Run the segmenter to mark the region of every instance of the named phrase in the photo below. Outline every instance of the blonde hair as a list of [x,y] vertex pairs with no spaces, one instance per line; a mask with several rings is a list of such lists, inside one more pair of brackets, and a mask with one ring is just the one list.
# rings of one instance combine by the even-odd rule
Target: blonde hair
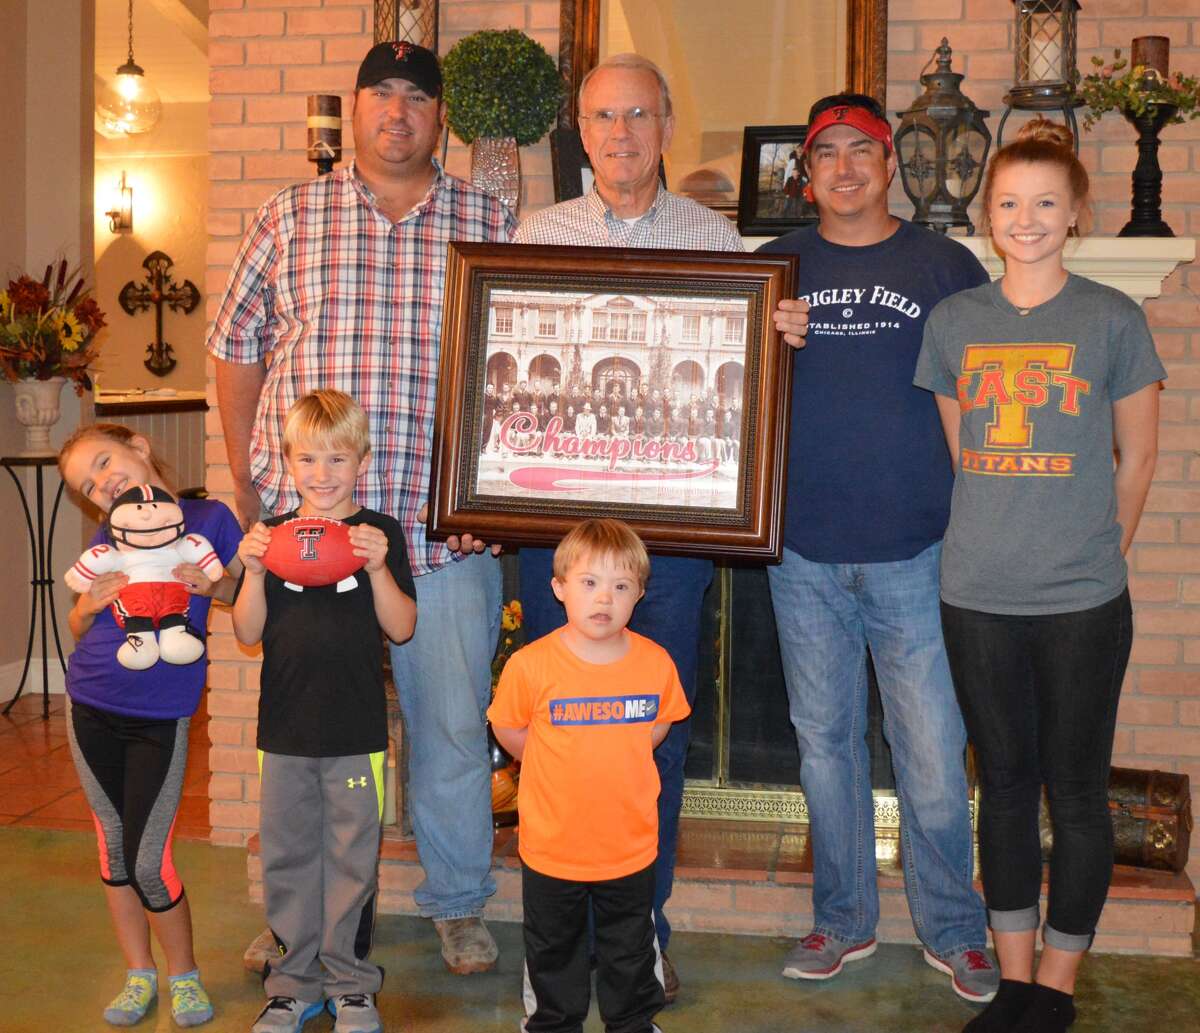
[[645,587],[650,575],[650,560],[642,541],[629,525],[622,521],[608,518],[585,520],[571,530],[557,546],[553,560],[553,575],[560,581],[564,580],[572,567],[582,559],[594,556],[607,557],[617,569],[627,569],[635,575],[641,588]]
[[982,189],[982,213],[981,226],[983,234],[990,236],[991,227],[989,214],[995,177],[998,171],[1011,164],[1024,163],[1052,165],[1061,169],[1066,175],[1073,200],[1078,206],[1077,224],[1069,232],[1069,236],[1082,236],[1090,229],[1091,219],[1090,182],[1088,174],[1074,150],[1074,136],[1066,126],[1038,115],[1023,126],[1014,141],[999,149],[989,161]]
[[94,439],[106,440],[114,444],[133,449],[132,441],[136,436],[146,440],[150,448],[147,460],[154,473],[170,488],[172,479],[170,468],[155,452],[153,445],[145,435],[126,426],[114,423],[100,422],[78,427],[65,441],[59,451],[57,461],[60,476],[65,475],[65,464],[71,452],[83,442]]
[[283,449],[286,456],[302,442],[325,449],[346,448],[355,452],[360,459],[370,451],[370,434],[367,416],[355,400],[349,395],[337,390],[322,389],[310,392],[299,399],[289,410],[285,418],[283,430]]

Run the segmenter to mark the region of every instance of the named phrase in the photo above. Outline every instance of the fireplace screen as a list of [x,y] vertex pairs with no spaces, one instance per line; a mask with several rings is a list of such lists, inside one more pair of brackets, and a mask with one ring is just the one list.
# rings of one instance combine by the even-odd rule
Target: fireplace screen
[[[683,815],[691,817],[806,823],[809,816],[799,781],[799,754],[790,719],[766,571],[762,568],[719,568],[705,600],[698,688],[693,716]],[[868,733],[877,830],[897,829],[899,820],[890,753],[882,732],[882,715],[873,670],[868,670],[870,682]]]

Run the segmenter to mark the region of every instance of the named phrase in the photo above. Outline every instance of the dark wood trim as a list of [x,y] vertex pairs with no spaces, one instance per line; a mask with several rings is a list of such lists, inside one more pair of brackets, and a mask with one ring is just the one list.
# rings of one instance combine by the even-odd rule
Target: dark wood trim
[[[888,17],[887,0],[845,0],[847,12],[847,72],[845,86],[848,90],[868,94],[884,104],[886,89],[887,37]],[[566,89],[558,125],[569,128],[576,125],[578,89],[584,75],[598,62],[600,0],[560,0],[560,28],[559,67]]]
[[204,412],[208,410],[208,402],[203,399],[155,399],[143,401],[98,402],[93,405],[96,416],[139,415],[149,415],[186,412]]

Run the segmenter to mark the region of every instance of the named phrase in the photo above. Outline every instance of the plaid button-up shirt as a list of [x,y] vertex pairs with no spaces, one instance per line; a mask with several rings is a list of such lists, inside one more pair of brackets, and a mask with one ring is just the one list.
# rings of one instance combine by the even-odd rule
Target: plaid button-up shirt
[[447,246],[448,241],[508,241],[516,225],[511,212],[494,198],[436,168],[435,180],[424,199],[396,223],[383,214],[351,165],[323,177],[284,189],[261,208],[239,251],[206,347],[216,358],[244,365],[266,360],[267,372],[259,400],[250,450],[252,480],[265,506],[274,513],[286,512],[299,502],[283,464],[282,430],[285,413],[300,396],[319,388],[336,388],[354,397],[369,416],[373,458],[354,495],[359,504],[396,516],[406,531],[414,574],[429,573],[452,559],[442,543],[427,541],[417,514],[428,494]]
[[669,192],[660,186],[650,210],[631,224],[614,215],[594,188],[582,197],[566,201],[535,213],[522,221],[515,238],[515,243],[729,251],[744,251],[742,241],[733,224],[723,216],[689,199]]

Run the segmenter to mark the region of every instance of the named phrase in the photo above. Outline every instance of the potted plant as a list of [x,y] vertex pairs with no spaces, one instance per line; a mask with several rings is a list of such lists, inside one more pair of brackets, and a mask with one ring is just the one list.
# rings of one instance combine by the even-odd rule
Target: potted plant
[[1138,131],[1138,161],[1132,177],[1132,218],[1120,232],[1119,236],[1174,236],[1173,232],[1161,217],[1161,193],[1162,173],[1158,161],[1159,133],[1167,124],[1178,124],[1200,116],[1200,79],[1176,71],[1166,76],[1153,68],[1129,64],[1117,48],[1110,64],[1097,55],[1091,59],[1096,71],[1082,78],[1077,93],[1085,104],[1084,129],[1090,129],[1108,111],[1119,111]]
[[450,128],[465,143],[472,145],[471,180],[515,208],[519,199],[519,147],[538,142],[553,125],[562,98],[562,81],[553,60],[543,47],[518,29],[479,31],[459,41],[443,59],[444,90]]
[[54,264],[48,265],[41,282],[25,274],[9,281],[6,290],[0,291],[0,371],[7,380],[14,383],[17,419],[26,427],[26,454],[49,453],[49,428],[58,420],[61,388],[70,379],[79,395],[93,386],[88,371],[98,354],[94,336],[105,324],[104,314],[85,289],[82,277],[68,276],[67,261],[62,259],[55,276]]

